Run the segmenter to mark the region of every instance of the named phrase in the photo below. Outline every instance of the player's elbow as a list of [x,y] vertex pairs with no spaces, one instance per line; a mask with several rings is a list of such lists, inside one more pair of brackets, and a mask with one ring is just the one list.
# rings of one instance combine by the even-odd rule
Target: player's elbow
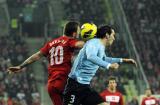
[[87,58],[87,60],[93,61],[95,59],[94,56],[95,55],[88,55]]

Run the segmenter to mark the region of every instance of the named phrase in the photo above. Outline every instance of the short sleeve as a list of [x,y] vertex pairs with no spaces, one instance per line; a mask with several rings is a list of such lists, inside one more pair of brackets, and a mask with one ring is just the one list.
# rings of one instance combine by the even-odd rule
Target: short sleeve
[[124,105],[123,95],[121,93],[120,96],[120,105]]
[[103,99],[104,101],[105,99],[105,92],[104,91],[100,93],[100,95]]
[[49,51],[48,43],[47,43],[40,49],[41,53],[42,53],[46,56],[47,56],[49,52],[48,49]]
[[76,46],[75,45],[77,41],[78,43],[78,40],[74,39],[70,39],[69,44],[69,46],[75,48]]

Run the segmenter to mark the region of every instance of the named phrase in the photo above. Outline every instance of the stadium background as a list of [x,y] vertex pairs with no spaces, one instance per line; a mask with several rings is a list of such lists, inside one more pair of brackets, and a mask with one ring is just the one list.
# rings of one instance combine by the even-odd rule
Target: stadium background
[[141,101],[140,95],[144,94],[145,88],[149,86],[152,88],[154,94],[159,98],[160,90],[160,52],[159,54],[160,48],[158,47],[160,44],[160,0],[0,0],[0,105],[12,105],[11,102],[15,105],[51,105],[51,103],[46,90],[47,72],[47,67],[46,69],[47,61],[44,59],[35,63],[28,67],[23,69],[24,72],[14,75],[8,75],[5,69],[9,66],[19,64],[31,54],[39,50],[47,40],[62,35],[62,31],[64,23],[69,20],[78,20],[81,24],[85,22],[93,22],[98,25],[107,24],[114,26],[115,30],[116,30],[117,40],[111,48],[110,47],[111,52],[108,56],[121,57],[130,57],[135,59],[138,63],[138,68],[134,68],[131,66],[122,66],[118,71],[114,72],[101,70],[97,73],[92,82],[92,86],[99,92],[103,90],[106,86],[106,80],[109,75],[116,75],[118,83],[118,88],[124,95],[126,105],[134,105],[133,100]]

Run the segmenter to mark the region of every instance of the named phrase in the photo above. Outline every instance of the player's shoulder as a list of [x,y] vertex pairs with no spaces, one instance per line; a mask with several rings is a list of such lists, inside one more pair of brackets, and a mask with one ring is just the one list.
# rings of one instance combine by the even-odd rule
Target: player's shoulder
[[151,98],[156,100],[156,97],[152,96]]
[[104,89],[101,93],[109,93],[108,89]]
[[59,37],[62,39],[71,40],[69,39],[74,39],[74,38],[63,35],[64,36]]
[[119,91],[118,90],[114,93],[120,96],[123,96],[123,94]]
[[58,36],[60,37],[53,38],[47,41],[46,43],[50,43],[56,40],[61,39],[62,36]]
[[101,41],[97,38],[92,38],[94,39],[91,39],[86,42],[87,44],[91,44],[95,43],[97,46],[100,42]]
[[116,89],[117,94],[118,93],[122,93],[118,90],[120,89]]
[[45,46],[46,45],[52,46],[60,41],[57,41],[61,38],[59,37],[51,39],[49,39],[49,40],[45,42]]
[[98,42],[100,40],[98,38],[95,38],[88,40],[88,42]]
[[60,38],[68,42],[74,41],[78,41],[78,40],[72,37],[64,36],[63,36]]
[[65,36],[61,36],[57,38],[55,38],[47,42],[47,44],[48,42],[50,46],[51,44],[51,46],[55,44],[62,43],[65,45],[73,39],[74,38],[72,38]]

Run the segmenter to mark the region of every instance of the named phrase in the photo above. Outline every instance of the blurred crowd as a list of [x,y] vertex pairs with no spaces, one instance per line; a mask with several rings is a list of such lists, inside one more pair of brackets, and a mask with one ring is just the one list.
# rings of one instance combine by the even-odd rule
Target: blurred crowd
[[139,56],[141,61],[146,75],[150,85],[153,90],[154,94],[160,94],[160,76],[159,78],[160,72],[160,64],[159,66],[160,58],[160,52],[159,54],[160,48],[159,49],[160,41],[160,18],[160,1],[158,0],[121,0],[123,5],[124,10],[130,27],[133,38],[135,42],[135,45],[138,51]]
[[106,13],[105,5],[105,1],[103,0],[77,0],[79,1],[73,0],[62,0],[63,6],[64,4],[64,9],[66,14],[65,15],[65,19],[74,19],[78,20],[82,23],[89,22],[94,22],[96,24],[100,24],[104,23],[106,18],[105,18],[106,16],[105,11]]
[[33,72],[29,69],[31,68],[24,68],[23,71],[26,71],[27,69],[27,72],[23,72],[19,74],[9,74],[7,71],[7,67],[11,66],[12,65],[17,65],[21,63],[24,59],[26,59],[28,52],[27,44],[25,42],[20,36],[16,35],[12,35],[8,36],[7,35],[5,36],[1,36],[0,39],[0,50],[1,48],[0,55],[0,96],[0,105],[40,105],[40,95],[38,92],[35,78]]

